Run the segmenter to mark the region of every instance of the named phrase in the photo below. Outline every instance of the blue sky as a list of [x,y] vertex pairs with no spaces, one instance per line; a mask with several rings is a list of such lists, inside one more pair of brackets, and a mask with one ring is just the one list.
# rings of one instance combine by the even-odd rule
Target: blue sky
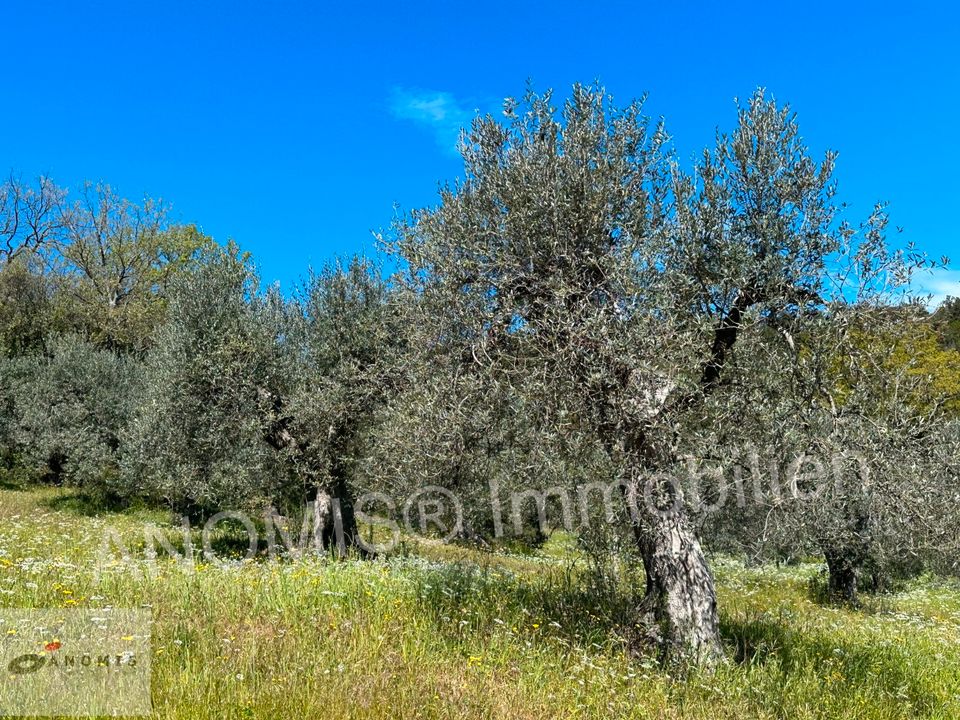
[[[504,96],[521,94],[527,78],[563,93],[574,82],[599,80],[622,102],[649,91],[648,112],[665,117],[682,159],[710,142],[716,126],[731,127],[735,100],[762,85],[795,108],[810,148],[839,150],[840,195],[851,204],[851,218],[865,217],[876,199],[890,201],[893,223],[905,227],[897,242],[914,241],[934,255],[960,256],[960,225],[956,218],[960,188],[960,12],[954,3],[633,2],[600,4],[572,2],[382,3],[234,2],[10,3],[2,10],[6,69],[0,120],[0,168],[50,175],[63,185],[101,178],[128,196],[159,195],[173,203],[178,218],[196,222],[220,241],[232,237],[255,254],[264,276],[286,285],[333,255],[373,251],[371,231],[389,225],[397,207],[406,210],[434,202],[438,181],[455,178],[461,167],[452,149],[458,127],[476,113],[497,112]],[[960,294],[960,270],[925,279],[930,292]]]

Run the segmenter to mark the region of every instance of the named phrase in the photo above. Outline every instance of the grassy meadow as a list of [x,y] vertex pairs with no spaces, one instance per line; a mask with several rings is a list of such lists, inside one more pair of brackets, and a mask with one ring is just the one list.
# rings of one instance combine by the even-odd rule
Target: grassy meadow
[[563,540],[550,542],[537,556],[493,554],[411,540],[393,558],[336,562],[318,558],[284,561],[243,561],[220,566],[198,563],[194,571],[162,558],[155,573],[136,572],[120,562],[97,573],[97,554],[108,527],[132,549],[142,546],[143,523],[166,524],[162,512],[91,513],[68,490],[0,488],[0,607],[150,607],[154,614],[152,687],[153,717],[162,718],[670,718],[960,718],[960,584],[926,577],[897,594],[885,596],[858,610],[820,605],[810,598],[810,579],[822,569],[814,563],[786,568],[752,568],[714,557],[728,661],[714,672],[674,677],[651,658],[626,651],[631,630],[617,623],[641,584],[638,578],[594,579]]

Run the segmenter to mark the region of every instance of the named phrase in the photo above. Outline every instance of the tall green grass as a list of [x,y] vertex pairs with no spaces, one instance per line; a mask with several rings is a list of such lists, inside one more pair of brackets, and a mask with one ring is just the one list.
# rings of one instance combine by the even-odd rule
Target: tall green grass
[[172,540],[178,534],[153,510],[97,514],[61,490],[0,490],[0,605],[12,607],[149,606],[154,612],[153,705],[156,718],[590,718],[960,718],[960,587],[928,577],[868,611],[819,605],[810,598],[809,579],[819,567],[749,568],[728,560],[714,559],[728,662],[714,672],[673,676],[648,656],[628,651],[630,612],[643,578],[621,576],[597,580],[566,550],[549,546],[541,556],[487,554],[432,543],[410,544],[411,551],[386,560],[334,562],[316,557],[293,561],[247,561],[220,566],[198,563],[193,571],[161,558],[154,573],[136,572],[122,562],[94,571],[104,532],[109,528],[138,556],[144,522],[160,525]]

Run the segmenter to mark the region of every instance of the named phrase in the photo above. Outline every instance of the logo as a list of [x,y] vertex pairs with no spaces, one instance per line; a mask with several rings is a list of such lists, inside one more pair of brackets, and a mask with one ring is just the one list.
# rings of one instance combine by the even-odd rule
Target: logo
[[[37,672],[45,667],[49,669],[58,668],[70,669],[79,668],[105,668],[123,665],[133,668],[137,665],[136,656],[131,653],[122,653],[114,655],[85,653],[80,655],[46,656],[36,653],[27,653],[15,657],[8,665],[8,671],[13,675],[24,675]],[[55,651],[61,647],[61,643],[49,643],[44,649],[52,647]]]
[[4,630],[0,647],[0,716],[55,716],[86,717],[109,716],[141,716],[150,714],[150,666],[151,612],[140,609],[84,609],[74,608],[26,609],[0,608],[0,627]]
[[38,654],[25,654],[13,659],[8,666],[8,671],[14,675],[23,675],[39,671],[46,664],[46,658]]

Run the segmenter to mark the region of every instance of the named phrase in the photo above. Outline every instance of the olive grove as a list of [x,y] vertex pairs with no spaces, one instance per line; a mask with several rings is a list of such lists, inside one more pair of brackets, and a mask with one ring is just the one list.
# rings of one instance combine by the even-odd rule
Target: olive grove
[[[956,574],[960,557],[960,354],[956,347],[956,300],[932,315],[911,289],[912,278],[932,265],[919,250],[887,242],[887,208],[878,204],[862,221],[850,221],[833,178],[836,153],[813,157],[800,135],[795,114],[760,90],[738,104],[735,123],[689,165],[676,156],[666,123],[646,117],[643,101],[618,106],[602,87],[577,85],[563,102],[533,91],[504,105],[503,118],[479,117],[461,137],[462,177],[441,189],[436,205],[408,213],[380,236],[381,258],[333,261],[288,294],[261,281],[252,258],[232,243],[220,246],[192,225],[174,222],[162,201],[128,202],[106,185],[85,184],[76,200],[45,178],[30,186],[15,178],[0,186],[0,439],[4,472],[75,487],[104,503],[146,502],[194,517],[235,510],[311,516],[318,550],[340,557],[370,554],[360,497],[401,498],[433,485],[455,495],[465,511],[444,537],[494,548],[508,540],[530,546],[562,523],[593,553],[622,553],[646,585],[624,623],[670,662],[714,664],[723,654],[710,554],[733,553],[755,562],[788,562],[814,553],[825,560],[827,593],[846,602],[923,569]],[[610,506],[571,508],[568,498],[603,500]]]

